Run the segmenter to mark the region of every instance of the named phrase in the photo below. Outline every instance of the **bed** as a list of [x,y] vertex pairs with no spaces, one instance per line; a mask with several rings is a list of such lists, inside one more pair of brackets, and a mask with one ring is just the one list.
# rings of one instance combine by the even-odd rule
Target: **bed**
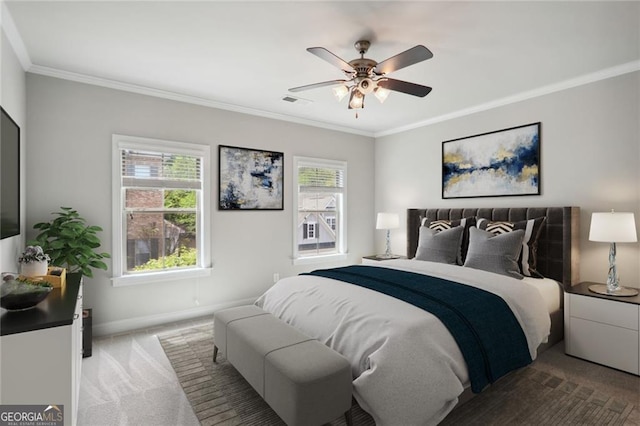
[[[546,220],[538,239],[537,256],[537,268],[544,277],[557,281],[564,290],[576,285],[579,281],[579,221],[580,209],[576,207],[537,207],[535,208],[470,208],[448,209],[407,209],[407,258],[414,258],[417,248],[419,229],[422,218],[428,218],[432,220],[457,220],[468,217],[479,217],[497,221],[519,221],[532,219],[545,216]],[[564,330],[563,319],[563,296],[560,291],[559,296],[560,308],[550,313],[551,319],[551,333],[547,343],[538,348],[540,353],[556,343],[563,339]]]
[[[446,317],[438,317],[420,308],[420,303],[430,303],[435,296],[431,293],[415,301],[414,287],[408,288],[410,282],[417,288],[431,291],[441,285],[475,292],[468,301],[480,294],[498,307],[476,309],[478,315],[487,315],[487,329],[502,331],[492,333],[497,340],[513,342],[508,325],[516,321],[521,334],[520,343],[495,350],[501,362],[513,352],[532,360],[541,351],[562,339],[562,288],[577,283],[577,238],[579,209],[574,207],[551,207],[547,208],[440,209],[408,209],[407,214],[407,259],[392,260],[369,265],[338,268],[282,279],[257,300],[256,304],[308,335],[314,337],[342,354],[350,361],[353,375],[354,396],[362,408],[371,414],[378,425],[426,425],[439,423],[467,394],[481,390],[486,385],[478,377],[476,364],[488,363],[487,358],[476,360],[473,345],[455,332]],[[493,224],[504,221],[529,223],[541,217],[545,218],[538,237],[536,271],[545,276],[546,280],[527,277],[522,280],[484,270],[430,261],[412,260],[419,248],[420,229],[434,221],[444,221],[454,225],[463,218],[483,218]],[[376,287],[396,278],[408,296],[403,301]],[[511,317],[495,316],[503,304]],[[546,281],[546,292],[541,292],[536,286]],[[469,246],[469,253],[477,248],[475,239]],[[466,296],[452,296],[458,300],[466,300]],[[473,310],[473,303],[459,303],[468,306]],[[494,346],[487,346],[492,353]],[[523,365],[515,363],[513,368]]]

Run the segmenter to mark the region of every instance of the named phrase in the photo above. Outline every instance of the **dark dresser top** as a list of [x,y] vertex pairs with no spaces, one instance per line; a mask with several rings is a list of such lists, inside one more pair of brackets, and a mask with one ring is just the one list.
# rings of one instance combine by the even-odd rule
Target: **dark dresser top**
[[597,298],[606,299],[620,302],[640,305],[640,295],[632,296],[610,296],[597,293],[590,291],[588,287],[595,284],[601,284],[603,283],[589,282],[583,282],[572,287],[568,290],[564,290],[570,293],[575,294]]
[[0,334],[1,336],[44,329],[54,327],[69,325],[73,323],[78,294],[82,278],[82,274],[68,274],[66,280],[66,284],[64,292],[59,288],[54,288],[46,299],[36,306],[35,308],[23,311],[10,311],[0,308]]

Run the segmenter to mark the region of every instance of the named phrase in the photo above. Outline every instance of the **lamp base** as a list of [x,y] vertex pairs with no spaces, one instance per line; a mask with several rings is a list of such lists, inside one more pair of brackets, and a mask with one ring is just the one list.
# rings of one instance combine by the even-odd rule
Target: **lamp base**
[[631,288],[623,287],[619,287],[619,289],[613,292],[609,292],[606,285],[592,285],[588,287],[590,291],[595,293],[607,295],[612,296],[619,296],[624,297],[635,296],[639,294],[638,290]]
[[376,258],[381,259],[398,259],[402,256],[392,254],[388,254],[384,253],[386,254],[379,254],[375,256]]

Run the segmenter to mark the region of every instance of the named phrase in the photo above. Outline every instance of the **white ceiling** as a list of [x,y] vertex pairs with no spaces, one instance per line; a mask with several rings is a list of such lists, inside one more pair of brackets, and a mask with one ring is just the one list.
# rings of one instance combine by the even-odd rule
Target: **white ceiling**
[[[17,34],[24,44],[23,60],[29,71],[136,90],[249,113],[324,126],[367,135],[386,134],[582,82],[640,69],[640,2],[501,2],[305,1],[255,2],[233,1],[73,1],[48,1],[7,1],[2,23],[12,19],[16,31],[9,37],[15,48]],[[347,61],[359,57],[352,44],[363,37],[373,42],[367,56],[378,62],[421,43],[433,51],[434,58],[392,73],[391,77],[433,87],[433,91],[423,99],[393,91],[383,106],[371,95],[356,120],[354,110],[348,110],[345,99],[339,105],[327,87],[291,94],[287,88],[344,77],[338,69],[306,51],[307,47],[322,46]],[[311,102],[286,103],[281,99],[288,94],[303,98]]]

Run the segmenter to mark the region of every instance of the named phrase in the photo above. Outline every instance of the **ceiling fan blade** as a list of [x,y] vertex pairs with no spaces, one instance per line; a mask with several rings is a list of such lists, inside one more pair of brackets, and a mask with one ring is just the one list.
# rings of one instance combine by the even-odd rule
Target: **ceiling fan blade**
[[331,86],[343,84],[348,82],[348,80],[330,80],[332,81],[328,81],[317,83],[301,86],[288,89],[290,92],[297,92],[312,89],[329,86]]
[[313,54],[335,66],[341,69],[344,73],[350,73],[355,72],[353,68],[349,63],[345,61],[326,49],[322,47],[312,47],[307,49],[307,51]]
[[404,93],[415,96],[422,97],[426,96],[433,89],[430,87],[417,84],[399,80],[387,78],[383,79],[385,80],[378,81],[377,86],[390,90]]
[[433,57],[433,53],[424,46],[418,45],[414,47],[378,63],[374,69],[377,74],[387,74],[400,69],[417,63],[429,59]]

